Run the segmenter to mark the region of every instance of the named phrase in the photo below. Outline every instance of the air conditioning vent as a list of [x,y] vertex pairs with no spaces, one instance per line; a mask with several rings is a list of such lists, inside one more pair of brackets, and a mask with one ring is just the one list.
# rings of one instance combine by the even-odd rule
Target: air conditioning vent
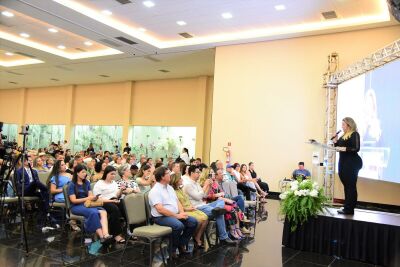
[[122,47],[122,45],[116,42],[106,39],[99,39],[99,41],[104,43],[110,46],[115,47]]
[[137,44],[137,43],[131,40],[121,36],[119,37],[114,37],[117,39],[130,45],[134,45]]
[[120,2],[119,3],[124,5],[125,4],[133,3],[129,0],[115,0],[116,2]]
[[88,51],[81,48],[74,48],[77,50],[81,52],[86,52]]
[[6,72],[11,74],[20,76],[24,75],[24,74],[12,71],[6,71]]
[[171,72],[169,70],[161,69],[158,71],[165,73]]
[[101,77],[107,78],[110,77],[110,76],[102,74],[103,75],[98,75]]
[[15,54],[17,54],[28,57],[33,58],[37,58],[35,56],[21,52],[15,52]]
[[73,71],[73,69],[63,66],[59,65],[58,65],[54,67],[67,71]]
[[184,33],[179,33],[179,35],[185,38],[192,38],[194,37],[190,34],[186,32],[182,32]]
[[154,57],[147,55],[149,56],[144,56],[144,58],[154,62],[161,62],[161,60]]
[[53,78],[49,79],[53,81],[59,81],[59,79]]
[[328,20],[331,19],[336,19],[337,17],[337,15],[335,11],[328,11],[326,12],[322,12],[322,17],[323,15],[324,19]]
[[13,81],[9,81],[10,84],[18,84],[18,83]]

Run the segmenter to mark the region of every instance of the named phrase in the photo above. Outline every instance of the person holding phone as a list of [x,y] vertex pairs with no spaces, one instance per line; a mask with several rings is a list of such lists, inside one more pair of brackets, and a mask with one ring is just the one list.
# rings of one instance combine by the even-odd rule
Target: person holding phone
[[83,164],[79,164],[75,167],[73,176],[72,181],[69,185],[68,190],[68,195],[72,206],[71,210],[73,214],[80,215],[85,217],[85,223],[84,225],[86,232],[91,233],[95,232],[100,238],[101,243],[106,243],[112,240],[112,235],[109,234],[108,229],[107,212],[101,207],[93,207],[89,208],[84,206],[84,203],[88,200],[96,201],[98,197],[93,195],[92,191],[90,189],[90,182],[86,178],[86,168]]
[[125,243],[125,240],[122,235],[123,231],[120,219],[124,214],[124,211],[122,205],[119,200],[122,195],[124,190],[126,190],[126,185],[121,185],[120,189],[117,184],[114,180],[116,176],[116,172],[115,168],[111,166],[107,166],[104,171],[102,178],[95,185],[93,189],[93,193],[97,196],[103,201],[103,208],[107,211],[108,215],[108,221],[110,233],[111,235],[115,236],[115,241],[118,243]]

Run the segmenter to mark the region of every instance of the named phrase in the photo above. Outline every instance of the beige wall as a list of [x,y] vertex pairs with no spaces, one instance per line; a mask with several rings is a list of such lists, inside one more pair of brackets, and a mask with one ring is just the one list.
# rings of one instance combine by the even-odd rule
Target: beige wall
[[[332,52],[338,52],[342,68],[362,58],[399,38],[400,34],[400,26],[334,34],[222,47],[216,48],[211,144],[211,159],[225,159],[222,147],[231,141],[233,162],[247,163],[254,160],[259,175],[267,179],[272,191],[278,191],[278,182],[281,178],[290,176],[298,161],[305,161],[310,168],[312,148],[304,142],[310,138],[323,140],[325,108],[325,92],[322,88],[322,74],[326,71],[328,55]],[[400,184],[386,184],[368,180],[359,180],[359,200],[400,205]],[[337,187],[335,191],[339,193],[341,189]]]
[[132,125],[173,126],[196,126],[196,156],[208,161],[210,144],[209,139],[211,127],[211,99],[213,87],[213,77],[202,76],[194,78],[147,81],[130,81],[118,83],[106,84],[76,85],[58,87],[38,88],[29,88],[10,90],[0,90],[0,120],[7,123],[28,124],[66,124],[65,137],[69,139],[74,125],[84,124],[95,125],[123,125],[123,142],[127,141],[129,128]]

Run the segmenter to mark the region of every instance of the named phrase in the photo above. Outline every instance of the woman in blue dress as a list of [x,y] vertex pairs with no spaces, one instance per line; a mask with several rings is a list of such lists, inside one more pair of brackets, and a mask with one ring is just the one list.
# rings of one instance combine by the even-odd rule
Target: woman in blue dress
[[109,235],[108,229],[107,212],[101,207],[94,207],[88,208],[84,206],[85,201],[90,200],[96,201],[99,196],[94,196],[90,188],[90,182],[86,178],[86,168],[83,164],[78,164],[74,169],[72,181],[69,185],[68,191],[68,195],[71,202],[71,210],[73,214],[80,215],[85,217],[85,221],[84,225],[86,232],[91,233],[95,233],[100,237],[101,243],[112,241],[112,235]]
[[[65,201],[64,197],[63,190],[64,185],[69,184],[71,181],[71,175],[65,171],[67,168],[65,162],[62,160],[57,160],[54,165],[51,171],[48,179],[46,184],[49,186],[49,189],[52,196],[52,200],[51,201],[59,203],[64,203]],[[80,229],[77,225],[75,220],[70,220],[70,225],[73,231],[80,231]]]

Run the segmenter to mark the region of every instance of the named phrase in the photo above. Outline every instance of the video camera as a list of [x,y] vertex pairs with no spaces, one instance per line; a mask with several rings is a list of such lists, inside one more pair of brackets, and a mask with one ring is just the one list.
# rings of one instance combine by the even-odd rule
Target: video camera
[[17,149],[18,145],[16,142],[12,142],[7,140],[8,137],[7,136],[2,134],[3,126],[3,122],[0,122],[0,159],[6,160],[10,158],[14,150]]

